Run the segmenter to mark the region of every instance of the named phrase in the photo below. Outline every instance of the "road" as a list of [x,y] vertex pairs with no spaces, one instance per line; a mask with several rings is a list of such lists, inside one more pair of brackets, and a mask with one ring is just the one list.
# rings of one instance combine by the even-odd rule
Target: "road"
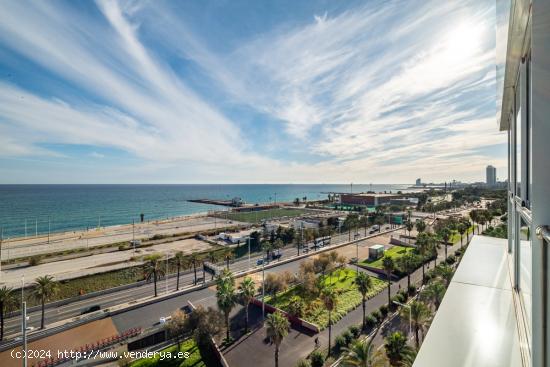
[[[94,305],[100,305],[102,309],[144,298],[152,296],[154,292],[154,286],[151,282],[136,287],[100,295],[86,299],[78,300],[62,306],[46,308],[45,315],[46,323],[52,323],[70,318],[81,314],[82,310]],[[254,267],[260,271],[261,267],[255,264],[258,259],[262,258],[263,254],[256,254],[250,257],[250,264],[246,256],[230,263],[230,270],[234,272],[244,271]],[[5,331],[6,339],[9,339],[21,331],[21,319],[19,315],[5,319]],[[158,282],[157,286],[159,294],[164,294],[175,291],[176,283],[176,277],[168,277]],[[180,289],[186,287],[192,286],[194,281],[194,275],[192,270],[184,271],[180,276]],[[40,326],[40,318],[41,314],[39,309],[28,313],[29,318],[28,325],[37,328]],[[347,232],[342,234],[333,236],[331,243],[336,244],[348,241],[349,236]],[[289,247],[282,250],[284,259],[297,255],[297,248],[293,247]],[[290,266],[288,269],[294,271],[298,270],[299,262],[294,266]],[[287,269],[287,265],[267,271],[279,271],[282,269]],[[197,277],[202,277],[202,268],[197,271]],[[225,262],[220,262],[218,266],[225,266]],[[359,231],[360,235],[364,237],[364,231]],[[316,252],[311,250],[310,255]]]

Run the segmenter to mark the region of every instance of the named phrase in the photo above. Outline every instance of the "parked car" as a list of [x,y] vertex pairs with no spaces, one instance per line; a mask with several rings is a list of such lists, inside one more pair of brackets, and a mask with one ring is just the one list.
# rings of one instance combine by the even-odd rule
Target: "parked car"
[[98,311],[102,308],[101,307],[100,305],[93,305],[91,306],[86,308],[82,310],[81,315],[82,315],[93,312]]
[[258,259],[256,263],[256,265],[262,265],[264,263],[264,259]]

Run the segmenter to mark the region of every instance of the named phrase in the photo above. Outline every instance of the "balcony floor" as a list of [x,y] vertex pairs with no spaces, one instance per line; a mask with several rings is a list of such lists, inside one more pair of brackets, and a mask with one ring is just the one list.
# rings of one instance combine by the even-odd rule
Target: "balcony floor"
[[443,366],[450,367],[478,366],[491,367],[522,366],[512,290],[511,276],[509,270],[506,240],[482,236],[474,236],[453,278],[442,303],[435,317],[423,343],[414,364],[415,367]]

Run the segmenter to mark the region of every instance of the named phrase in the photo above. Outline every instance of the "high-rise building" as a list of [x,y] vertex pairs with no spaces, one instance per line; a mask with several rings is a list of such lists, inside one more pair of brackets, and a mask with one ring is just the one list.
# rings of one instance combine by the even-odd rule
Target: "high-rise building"
[[[507,228],[507,240],[485,236],[473,236],[452,279],[414,363],[414,367],[451,366],[496,366],[549,367],[550,363],[550,172],[550,145],[547,140],[550,135],[550,106],[548,92],[550,88],[550,0],[512,0],[497,2],[497,11],[507,3],[504,19],[508,18],[508,31],[497,32],[497,43],[506,54],[500,59],[505,60],[504,77],[497,77],[501,100],[498,123],[500,130],[508,133],[507,214],[505,221]],[[493,182],[494,176],[487,167],[487,183]]]
[[486,168],[486,184],[490,186],[495,186],[496,184],[496,169],[494,166],[490,165],[489,164]]
[[419,186],[420,186],[422,185],[421,180],[421,178],[417,178],[416,180],[416,184],[414,185]]

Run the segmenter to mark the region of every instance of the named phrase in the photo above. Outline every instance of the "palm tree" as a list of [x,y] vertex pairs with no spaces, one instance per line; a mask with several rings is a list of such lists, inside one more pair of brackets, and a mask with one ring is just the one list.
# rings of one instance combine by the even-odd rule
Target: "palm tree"
[[421,231],[417,237],[416,244],[417,249],[420,254],[422,258],[422,282],[424,285],[425,281],[425,259],[430,250],[430,240],[431,236],[427,233]]
[[449,228],[445,227],[444,227],[439,231],[438,235],[441,239],[443,242],[443,244],[445,252],[445,260],[447,260],[448,245],[447,245],[449,240],[451,236],[451,232]]
[[450,283],[454,273],[452,268],[448,265],[447,264],[443,264],[436,268],[436,272],[439,277],[444,281],[447,287],[448,287]]
[[426,229],[426,223],[422,220],[417,220],[416,222],[416,226],[418,233],[423,233]]
[[427,306],[422,302],[415,300],[410,303],[410,310],[401,309],[403,313],[402,318],[405,319],[409,316],[410,311],[411,324],[415,333],[415,338],[416,348],[418,349],[420,345],[420,339],[419,334],[421,331],[424,338],[424,331],[427,327],[429,323],[431,317],[431,313]]
[[373,337],[368,340],[357,340],[351,344],[348,348],[343,348],[346,353],[342,360],[342,367],[378,367],[387,366],[387,358],[374,347],[372,343]]
[[409,232],[408,241],[410,244],[410,238],[412,229],[414,229],[414,223],[412,221],[408,220],[405,222],[405,226],[408,232]]
[[386,354],[390,362],[390,366],[401,367],[404,361],[410,360],[414,355],[414,351],[407,343],[407,337],[403,335],[403,333],[399,331],[393,333],[386,337],[385,342],[385,346]]
[[241,297],[245,305],[245,333],[248,332],[249,318],[249,305],[251,301],[255,294],[255,284],[251,277],[245,277],[241,283],[238,288],[240,292]]
[[266,259],[269,259],[269,254],[273,247],[271,242],[266,240],[264,240],[261,242],[261,246],[262,250],[266,252]]
[[184,255],[182,251],[178,251],[177,253],[176,251],[175,257],[177,269],[177,277],[176,290],[179,290],[180,278],[180,270],[185,260],[185,259]]
[[278,367],[279,363],[279,349],[283,339],[288,335],[290,324],[286,317],[279,311],[268,315],[266,322],[266,332],[267,336],[275,346],[275,352],[274,356],[275,360],[275,367]]
[[33,286],[32,295],[35,299],[40,301],[41,305],[41,329],[43,329],[45,325],[45,302],[55,295],[59,290],[59,284],[55,281],[53,277],[49,275],[47,275],[36,278]]
[[338,295],[333,287],[327,286],[329,287],[324,287],[321,293],[320,297],[324,305],[328,312],[328,326],[329,330],[328,345],[328,354],[330,357],[331,351],[331,343],[332,321],[332,312],[336,307],[338,300]]
[[193,268],[194,274],[194,285],[198,284],[197,283],[197,264],[198,266],[201,262],[201,259],[198,253],[192,253],[189,257],[188,259],[189,263]]
[[154,297],[157,297],[157,283],[158,279],[163,277],[165,274],[165,270],[161,263],[161,254],[154,254],[147,257],[144,266],[144,272],[146,280],[149,281],[153,278],[154,284]]
[[364,330],[366,327],[366,296],[369,291],[372,287],[372,281],[370,277],[364,272],[359,272],[356,277],[355,283],[358,289],[362,296],[362,312],[363,310],[362,319],[362,326]]
[[219,309],[224,313],[226,330],[226,340],[230,340],[230,334],[229,315],[236,303],[235,285],[235,281],[233,276],[230,271],[225,270],[216,278],[216,290],[217,304]]
[[229,268],[230,260],[234,258],[236,256],[231,248],[227,248],[224,252],[223,257],[224,255],[224,259],[226,262],[226,269],[229,270]]
[[398,266],[401,270],[407,274],[407,289],[410,289],[411,285],[411,280],[410,278],[411,274],[415,269],[416,262],[415,260],[415,256],[412,252],[407,252],[406,254],[398,259]]
[[445,285],[441,281],[438,280],[434,281],[425,288],[423,293],[423,297],[429,300],[434,306],[436,311],[438,309],[442,301],[446,291]]
[[[470,210],[469,216],[475,226],[476,225],[478,218],[478,211],[476,210],[472,210],[471,212]],[[478,235],[479,233],[479,227],[477,227],[478,231]]]
[[16,297],[13,289],[3,285],[0,289],[0,341],[3,340],[4,332],[4,322],[5,314],[13,308],[16,304]]
[[463,236],[466,232],[468,229],[468,227],[462,222],[458,224],[457,230],[461,237],[460,239],[461,243],[461,249],[463,246]]
[[362,215],[359,221],[360,227],[361,225],[364,229],[364,235],[366,238],[367,234],[367,228],[369,224],[368,215]]
[[395,266],[394,262],[392,258],[388,256],[385,256],[382,260],[382,266],[386,273],[387,278],[388,282],[388,307],[392,306],[391,305],[391,277],[392,273],[395,268]]

